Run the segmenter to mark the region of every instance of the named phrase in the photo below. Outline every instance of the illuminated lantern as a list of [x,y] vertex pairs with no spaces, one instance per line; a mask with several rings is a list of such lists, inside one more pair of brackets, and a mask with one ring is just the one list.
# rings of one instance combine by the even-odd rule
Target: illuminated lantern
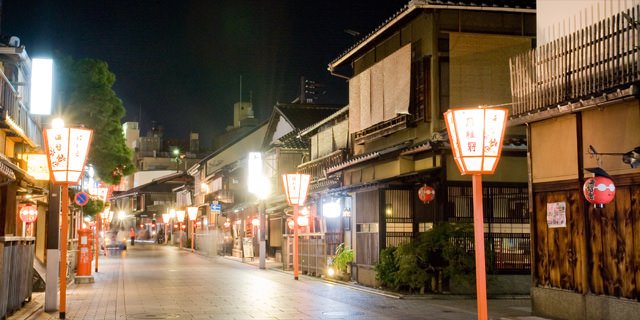
[[227,219],[223,224],[224,228],[229,228],[231,224],[229,219]]
[[506,125],[508,110],[503,108],[473,108],[469,109],[450,109],[444,114],[453,156],[461,174],[493,174],[500,158]]
[[424,203],[428,203],[435,198],[435,189],[432,187],[425,184],[418,191],[418,196],[420,200]]
[[20,217],[23,222],[28,224],[36,221],[38,212],[36,207],[32,205],[29,204],[24,206],[20,209]]
[[595,205],[593,206],[602,208],[604,204],[608,204],[614,199],[615,195],[615,186],[613,181],[607,177],[601,176],[595,176],[586,180],[583,187],[583,193],[587,201]]
[[289,219],[287,222],[287,224],[289,228],[289,229],[293,229],[295,225],[294,221],[292,220],[294,219]]
[[254,226],[259,226],[260,224],[260,220],[257,218],[255,218],[251,220],[251,224]]
[[308,216],[299,216],[297,221],[299,226],[304,227],[308,225],[309,224],[309,220]]

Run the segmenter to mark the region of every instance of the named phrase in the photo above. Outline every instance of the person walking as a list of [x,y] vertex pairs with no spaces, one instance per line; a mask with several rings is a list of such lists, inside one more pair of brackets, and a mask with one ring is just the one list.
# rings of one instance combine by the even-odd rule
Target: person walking
[[130,228],[129,236],[130,236],[131,245],[134,246],[135,242],[135,232],[134,228]]

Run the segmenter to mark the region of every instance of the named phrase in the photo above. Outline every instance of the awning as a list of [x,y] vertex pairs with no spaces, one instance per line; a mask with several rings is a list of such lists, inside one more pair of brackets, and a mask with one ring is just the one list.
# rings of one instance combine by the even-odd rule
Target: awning
[[35,179],[31,176],[24,170],[10,161],[4,154],[0,154],[0,178],[7,181],[0,182],[1,183],[9,183],[13,182],[17,180],[23,180],[31,184],[35,183]]

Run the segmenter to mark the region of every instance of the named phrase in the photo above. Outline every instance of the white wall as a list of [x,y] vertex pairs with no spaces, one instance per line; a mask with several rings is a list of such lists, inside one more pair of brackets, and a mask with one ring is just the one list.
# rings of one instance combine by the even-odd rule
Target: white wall
[[146,184],[157,178],[176,173],[176,171],[174,170],[159,170],[155,171],[139,171],[134,173],[134,180],[133,187],[137,187],[141,185]]
[[640,4],[640,0],[537,0],[537,45],[539,46],[576,31],[614,15],[617,13]]

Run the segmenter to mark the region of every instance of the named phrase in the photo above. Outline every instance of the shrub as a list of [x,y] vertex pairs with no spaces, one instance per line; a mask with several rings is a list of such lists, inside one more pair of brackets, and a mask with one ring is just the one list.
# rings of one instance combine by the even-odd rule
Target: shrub
[[341,243],[336,249],[336,255],[333,260],[333,264],[337,269],[343,273],[347,273],[347,266],[353,261],[354,257],[354,253],[352,249],[345,247],[344,243]]
[[384,249],[380,252],[379,261],[374,267],[376,274],[376,279],[380,281],[383,286],[388,288],[399,289],[397,277],[398,266],[395,260],[396,247],[389,247]]
[[473,234],[472,225],[462,224],[440,223],[427,232],[421,233],[419,237],[395,247],[386,248],[381,251],[378,263],[375,265],[376,279],[380,281],[383,286],[395,289],[407,289],[411,291],[418,290],[422,293],[427,289],[437,292],[442,290],[441,283],[446,282],[444,278],[455,278],[460,281],[473,282],[475,278],[475,262],[474,255],[467,250],[466,243]]

